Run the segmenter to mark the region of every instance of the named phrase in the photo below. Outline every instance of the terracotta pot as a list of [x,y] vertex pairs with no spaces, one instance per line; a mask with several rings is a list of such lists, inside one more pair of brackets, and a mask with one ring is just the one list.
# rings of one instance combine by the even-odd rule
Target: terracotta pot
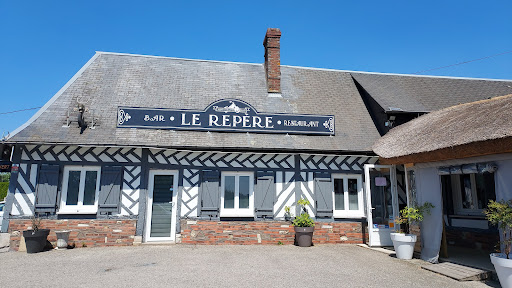
[[295,226],[294,228],[295,232],[295,236],[297,245],[300,247],[308,247],[312,246],[312,240],[314,229],[316,227],[299,227]]

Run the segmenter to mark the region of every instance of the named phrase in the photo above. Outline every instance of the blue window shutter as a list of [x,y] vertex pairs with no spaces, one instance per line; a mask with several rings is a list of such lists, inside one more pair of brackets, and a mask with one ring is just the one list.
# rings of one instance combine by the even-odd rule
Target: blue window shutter
[[326,172],[318,172],[313,176],[315,176],[314,183],[314,187],[316,214],[316,218],[329,218],[333,217],[333,184],[330,173]]
[[120,205],[121,191],[123,167],[119,166],[104,166],[101,170],[100,187],[98,212],[101,214],[118,213],[120,209]]
[[39,172],[37,183],[36,191],[35,212],[38,213],[43,213],[47,212],[51,213],[55,213],[57,205],[58,188],[59,174],[59,165],[41,165]]
[[217,170],[203,170],[202,173],[201,194],[200,213],[200,217],[219,217],[220,208],[220,172]]
[[276,188],[274,178],[274,173],[270,172],[258,171],[256,174],[256,182],[254,194],[254,204],[256,217],[261,218],[273,218],[274,214],[273,211],[275,200]]

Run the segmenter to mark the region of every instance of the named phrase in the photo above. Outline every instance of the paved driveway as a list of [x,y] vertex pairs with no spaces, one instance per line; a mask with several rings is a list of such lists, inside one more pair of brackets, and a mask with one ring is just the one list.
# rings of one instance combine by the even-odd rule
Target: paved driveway
[[403,261],[379,252],[353,245],[320,245],[309,248],[302,248],[291,246],[198,246],[172,245],[174,246],[152,246],[97,248],[83,248],[45,252],[36,254],[28,254],[20,252],[0,253],[0,286],[5,287],[247,287],[412,287],[500,287],[495,283],[467,282],[459,282],[421,269],[418,264],[419,260]]

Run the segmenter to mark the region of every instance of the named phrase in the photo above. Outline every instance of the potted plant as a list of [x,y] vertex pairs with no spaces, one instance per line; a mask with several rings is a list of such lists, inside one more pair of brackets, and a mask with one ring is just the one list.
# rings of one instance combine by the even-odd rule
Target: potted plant
[[291,219],[290,206],[285,206],[284,208],[285,212],[284,215],[285,221],[290,221]]
[[435,208],[430,202],[426,202],[420,206],[416,206],[406,207],[400,211],[400,217],[394,221],[397,224],[403,225],[399,232],[390,234],[393,244],[397,259],[404,259],[408,260],[412,259],[413,254],[416,241],[417,241],[417,236],[414,234],[409,234],[410,224],[414,223],[418,224],[424,220],[425,213],[430,214],[430,209]]
[[40,218],[32,217],[32,229],[30,230],[23,231],[23,235],[25,239],[27,253],[37,253],[43,251],[47,243],[47,237],[50,231],[49,229],[40,229],[40,225],[41,221]]
[[493,225],[497,225],[502,234],[501,249],[501,253],[493,253],[489,255],[494,266],[499,279],[499,281],[502,287],[512,287],[512,259],[510,259],[512,236],[512,200],[506,201],[503,200],[497,201],[490,200],[486,210],[484,212],[488,221]]
[[303,247],[308,247],[312,245],[312,238],[314,230],[314,222],[311,218],[306,208],[306,206],[310,204],[309,200],[303,199],[298,200],[297,204],[301,206],[302,211],[300,215],[294,219],[292,223],[294,227],[295,233],[295,239],[298,246]]

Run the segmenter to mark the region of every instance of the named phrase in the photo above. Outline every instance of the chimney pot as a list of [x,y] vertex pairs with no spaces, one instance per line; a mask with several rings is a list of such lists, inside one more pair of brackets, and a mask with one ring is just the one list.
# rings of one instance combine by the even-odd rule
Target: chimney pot
[[265,46],[265,69],[267,84],[267,91],[270,93],[281,93],[281,88],[280,55],[280,41],[281,33],[280,29],[276,28],[268,28],[263,43],[264,48]]

